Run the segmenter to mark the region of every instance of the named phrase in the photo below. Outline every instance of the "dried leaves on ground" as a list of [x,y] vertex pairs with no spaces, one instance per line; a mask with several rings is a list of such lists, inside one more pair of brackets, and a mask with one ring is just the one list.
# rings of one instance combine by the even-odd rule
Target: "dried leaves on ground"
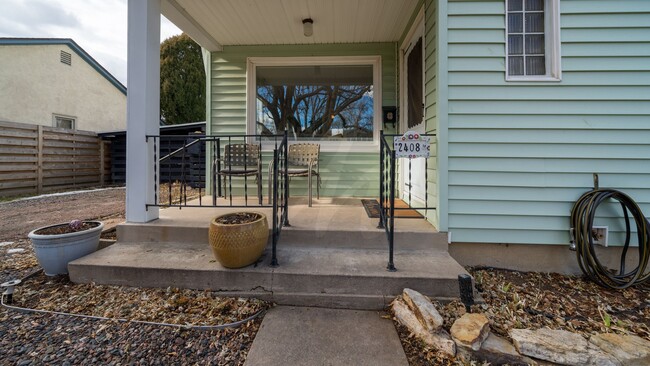
[[13,279],[19,278],[27,274],[37,267],[38,263],[35,257],[30,241],[26,238],[13,241],[6,241],[0,242],[0,280],[3,282]]
[[261,318],[248,322],[240,327],[209,331],[186,329],[129,323],[121,323],[43,314],[22,314],[0,309],[0,350],[2,354],[2,364],[13,365],[197,365],[243,365],[252,343],[261,323]]
[[[10,364],[130,364],[140,365],[157,364],[190,364],[243,365],[261,323],[262,317],[258,317],[237,327],[217,330],[202,330],[123,322],[105,321],[58,315],[42,314],[23,314],[2,308],[0,312],[0,350],[3,354],[3,359]],[[118,286],[78,285],[70,282],[67,276],[48,277],[40,273],[27,279],[21,286],[17,287],[14,296],[14,305],[39,309],[114,318],[187,325],[219,325],[245,319],[261,310],[266,309],[271,305],[260,300],[237,298],[223,298],[210,291],[167,289],[147,289]]]
[[485,305],[477,306],[476,310],[484,312],[491,321],[492,331],[505,337],[510,329],[537,328],[547,327],[553,329],[563,329],[581,334],[587,337],[592,334],[610,332],[636,335],[650,341],[650,284],[639,285],[623,290],[607,290],[580,276],[568,276],[551,273],[525,273],[513,271],[482,269],[476,269],[471,272],[475,278],[477,287],[485,300]]
[[159,188],[158,201],[161,206],[169,205],[184,204],[191,200],[199,198],[201,196],[205,195],[205,190],[191,187],[187,185],[184,185],[179,182],[175,182],[171,184],[167,183],[160,184]]
[[30,308],[114,318],[188,325],[216,325],[243,320],[269,307],[269,303],[255,299],[220,297],[216,292],[171,288],[161,289],[72,283],[66,275],[50,277],[40,273],[26,281],[15,290],[14,301],[17,305]]
[[448,366],[465,365],[459,360],[448,357],[442,353],[438,352],[435,348],[429,346],[409,332],[407,327],[395,322],[396,327],[402,346],[407,357],[410,366],[420,365],[425,366],[425,365]]
[[[485,300],[484,304],[472,305],[472,312],[482,312],[490,319],[491,332],[509,339],[509,329],[538,329],[544,327],[567,330],[588,337],[592,334],[612,332],[622,334],[633,334],[650,341],[650,284],[639,285],[623,290],[607,290],[581,276],[570,276],[553,273],[522,272],[488,268],[467,268],[474,277],[477,292]],[[428,365],[466,365],[459,360],[445,357],[410,334],[406,328],[396,324],[404,348],[411,366]],[[448,332],[455,320],[465,314],[465,307],[458,299],[445,304],[434,303],[444,319],[444,327]]]

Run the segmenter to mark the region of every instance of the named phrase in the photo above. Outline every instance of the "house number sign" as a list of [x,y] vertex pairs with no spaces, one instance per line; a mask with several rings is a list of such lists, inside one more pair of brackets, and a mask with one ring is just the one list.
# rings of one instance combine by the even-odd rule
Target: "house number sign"
[[421,157],[428,158],[430,155],[430,136],[424,136],[412,131],[407,131],[403,136],[394,136],[394,146],[395,156],[398,158],[416,158]]

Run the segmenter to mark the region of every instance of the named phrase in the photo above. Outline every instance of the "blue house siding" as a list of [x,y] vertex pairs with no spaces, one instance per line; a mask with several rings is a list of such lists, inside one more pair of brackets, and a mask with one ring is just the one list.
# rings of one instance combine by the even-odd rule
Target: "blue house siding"
[[[569,215],[572,205],[580,195],[592,187],[592,173],[599,173],[601,186],[619,189],[633,197],[647,214],[650,210],[650,1],[638,0],[608,1],[602,0],[560,1],[562,82],[505,82],[505,29],[504,0],[481,1],[449,1],[447,49],[448,75],[448,227],[454,242],[564,244],[568,243]],[[610,226],[610,243],[621,242],[622,224],[616,207],[611,205],[600,210],[597,224]]]

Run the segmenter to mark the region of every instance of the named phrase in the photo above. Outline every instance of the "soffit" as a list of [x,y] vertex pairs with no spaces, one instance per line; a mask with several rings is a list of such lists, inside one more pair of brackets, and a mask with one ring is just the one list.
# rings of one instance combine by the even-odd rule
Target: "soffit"
[[[174,5],[194,27],[200,29],[221,45],[313,44],[326,43],[390,42],[399,40],[419,1],[415,0],[164,0]],[[301,19],[312,18],[314,31],[312,37],[304,37]],[[192,36],[192,29],[183,29],[183,25],[168,16],[178,26]],[[163,16],[166,10],[163,6]]]

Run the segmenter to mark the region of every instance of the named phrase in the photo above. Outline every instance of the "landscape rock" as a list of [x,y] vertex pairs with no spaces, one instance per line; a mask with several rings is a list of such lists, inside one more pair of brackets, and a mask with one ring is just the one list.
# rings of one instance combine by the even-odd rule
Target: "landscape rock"
[[506,340],[494,334],[490,333],[478,351],[473,351],[470,347],[457,346],[457,353],[467,361],[474,360],[489,363],[493,365],[509,365],[514,366],[537,365],[537,362],[525,356],[520,355],[512,344]]
[[453,357],[456,353],[456,345],[447,332],[443,329],[433,333],[426,330],[405,302],[398,299],[392,302],[392,309],[396,319],[399,323],[408,328],[410,332],[428,345],[434,347],[441,352]]
[[485,315],[474,313],[467,313],[455,321],[450,330],[452,339],[459,344],[470,348],[475,351],[478,351],[483,343],[489,335],[489,322]]
[[514,329],[509,332],[516,348],[521,354],[532,357],[565,365],[576,365],[621,366],[622,364],[615,358],[604,352],[598,347],[590,343],[580,335],[564,330],[553,330],[546,328],[536,330],[522,329]]
[[609,333],[590,336],[589,342],[595,345],[618,360],[624,366],[641,366],[650,365],[650,342],[634,335],[621,335]]
[[417,291],[408,288],[403,290],[403,300],[411,309],[422,325],[430,332],[436,332],[441,329],[444,322],[442,317],[429,299]]

